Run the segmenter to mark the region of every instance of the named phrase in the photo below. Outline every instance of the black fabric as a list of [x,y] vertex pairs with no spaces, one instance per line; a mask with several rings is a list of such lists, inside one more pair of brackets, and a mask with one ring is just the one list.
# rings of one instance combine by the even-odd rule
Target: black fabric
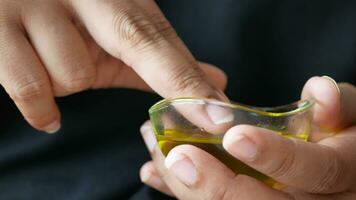
[[[297,100],[303,85],[308,78],[315,75],[330,75],[338,81],[347,81],[355,84],[356,78],[355,53],[356,25],[356,1],[316,0],[283,1],[271,0],[254,1],[244,0],[191,0],[165,1],[157,1],[180,35],[197,58],[203,61],[212,63],[220,67],[228,74],[229,84],[226,92],[231,99],[247,104],[268,106],[284,104]],[[141,124],[148,118],[147,109],[160,98],[156,95],[135,91],[115,89],[115,90],[89,91],[57,100],[63,116],[62,129],[57,135],[48,135],[35,131],[26,124],[3,90],[0,94],[0,199],[94,199],[132,199],[136,200],[169,198],[141,184],[138,177],[139,168],[149,157],[138,130]]]

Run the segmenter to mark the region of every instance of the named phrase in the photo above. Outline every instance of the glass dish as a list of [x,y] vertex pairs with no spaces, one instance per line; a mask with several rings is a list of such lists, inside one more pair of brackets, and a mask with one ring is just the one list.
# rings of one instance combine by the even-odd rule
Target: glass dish
[[241,124],[245,124],[252,125],[272,130],[281,135],[287,137],[295,138],[307,141],[311,131],[311,122],[312,116],[311,109],[314,102],[305,100],[282,106],[267,108],[253,107],[235,103],[227,103],[209,99],[191,98],[177,98],[175,99],[166,99],[159,102],[152,106],[149,110],[151,123],[157,140],[162,153],[166,156],[171,149],[178,145],[185,144],[191,144],[204,150],[216,157],[237,174],[245,174],[255,178],[273,187],[278,188],[278,183],[269,177],[255,170],[228,154],[222,147],[222,140],[227,130],[234,126]]

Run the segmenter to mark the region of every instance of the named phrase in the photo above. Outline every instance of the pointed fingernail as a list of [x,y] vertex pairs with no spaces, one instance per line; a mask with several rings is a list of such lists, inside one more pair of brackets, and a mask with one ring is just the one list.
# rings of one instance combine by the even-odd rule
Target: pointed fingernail
[[326,78],[327,79],[333,83],[337,91],[340,93],[340,89],[337,83],[334,79],[329,76],[324,75],[323,77],[322,75],[322,78]]
[[169,153],[166,159],[165,160],[165,166],[184,184],[188,186],[194,185],[196,183],[197,179],[197,172],[196,168],[191,160],[186,156],[181,154],[173,153]]
[[53,134],[59,131],[61,127],[61,125],[59,121],[57,120],[44,127],[44,131],[49,134]]
[[244,161],[254,161],[258,152],[257,147],[257,145],[250,139],[246,136],[240,133],[236,133],[238,134],[230,134],[228,137],[224,138],[223,143],[224,148],[231,154],[238,159]]
[[149,126],[147,127],[141,127],[141,134],[143,138],[147,148],[150,152],[153,152],[155,147],[157,144],[157,142],[155,136],[151,127]]
[[212,104],[208,104],[206,109],[209,116],[213,123],[217,125],[228,123],[233,121],[234,120],[234,116],[231,110],[231,109],[223,107],[218,105]]

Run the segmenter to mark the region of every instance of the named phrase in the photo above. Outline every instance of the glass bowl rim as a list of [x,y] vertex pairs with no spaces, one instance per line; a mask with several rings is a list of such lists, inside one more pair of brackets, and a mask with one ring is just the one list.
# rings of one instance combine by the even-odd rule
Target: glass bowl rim
[[[258,115],[278,117],[281,116],[288,116],[298,114],[308,110],[315,104],[313,100],[301,100],[288,104],[280,106],[270,107],[258,107],[246,105],[239,103],[233,102],[227,103],[229,102],[224,102],[213,99],[202,98],[194,97],[179,97],[177,98],[163,99],[151,106],[149,110],[149,114],[152,114],[169,106],[169,105],[180,104],[192,103],[205,104],[211,104],[219,106],[228,107],[234,109],[242,110],[247,112],[254,113]],[[297,108],[289,111],[283,112],[277,112],[265,111],[268,110],[279,109],[285,107],[291,106],[292,105],[297,105]]]

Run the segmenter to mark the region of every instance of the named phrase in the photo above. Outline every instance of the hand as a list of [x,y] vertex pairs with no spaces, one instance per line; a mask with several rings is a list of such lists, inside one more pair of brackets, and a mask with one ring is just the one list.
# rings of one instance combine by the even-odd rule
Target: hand
[[223,95],[218,88],[224,87],[226,79],[223,73],[216,68],[206,65],[200,66],[176,34],[153,0],[87,0],[18,0],[14,1],[6,0],[0,0],[0,83],[14,101],[26,120],[37,129],[51,133],[57,131],[60,127],[60,113],[53,97],[66,96],[83,90],[112,87],[120,87],[147,90],[152,89],[164,97],[187,96],[197,96],[223,99]]
[[183,145],[173,148],[165,159],[157,146],[149,122],[140,129],[153,159],[141,168],[141,178],[143,182],[160,191],[181,199],[242,199],[246,200],[251,199],[318,199],[322,200],[333,199],[356,199],[356,193],[356,107],[355,103],[356,97],[356,88],[349,84],[342,84],[336,85],[335,81],[327,77],[314,77],[307,82],[303,90],[302,97],[304,99],[311,97],[317,101],[314,110],[314,122],[315,130],[310,138],[312,142],[306,142],[294,139],[287,139],[269,130],[246,125],[240,125],[229,129],[223,140],[223,146],[231,155],[257,170],[273,178],[287,187],[280,190],[273,189],[251,177],[239,174],[235,174],[222,163],[209,154],[198,148],[190,145]]

